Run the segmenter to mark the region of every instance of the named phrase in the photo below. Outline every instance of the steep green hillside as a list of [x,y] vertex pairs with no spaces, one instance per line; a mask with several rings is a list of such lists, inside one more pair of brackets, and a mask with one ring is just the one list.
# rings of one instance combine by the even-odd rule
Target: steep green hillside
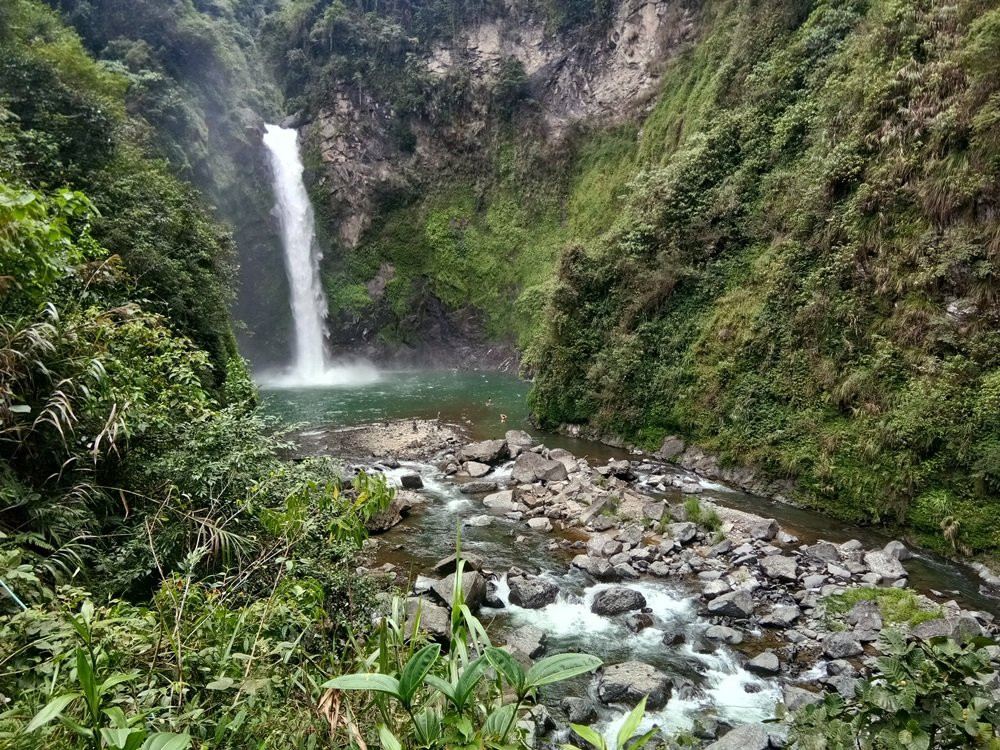
[[1000,143],[1000,14],[994,2],[788,2],[708,4],[705,40],[671,66],[637,147],[637,172],[628,186],[623,213],[599,243],[567,248],[560,256],[545,332],[531,363],[537,377],[532,404],[544,424],[587,421],[652,446],[667,433],[681,433],[732,461],[798,480],[801,500],[853,520],[910,524],[924,542],[965,551],[998,549],[996,517],[1000,489],[1000,349],[998,184]]

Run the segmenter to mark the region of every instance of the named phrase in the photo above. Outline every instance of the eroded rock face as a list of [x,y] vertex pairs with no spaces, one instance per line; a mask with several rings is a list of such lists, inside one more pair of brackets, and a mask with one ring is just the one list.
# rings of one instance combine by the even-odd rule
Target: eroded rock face
[[564,464],[558,461],[548,459],[538,454],[529,451],[519,455],[515,461],[512,471],[512,479],[519,484],[528,484],[538,481],[551,482],[564,480],[568,478],[568,473]]
[[634,705],[647,695],[647,709],[656,709],[665,705],[670,695],[671,682],[668,676],[648,664],[634,661],[605,667],[598,681],[598,697],[605,704],[623,703],[629,705]]
[[489,465],[493,465],[503,460],[508,454],[506,441],[501,439],[494,439],[468,444],[461,449],[460,457],[466,461],[473,461]]

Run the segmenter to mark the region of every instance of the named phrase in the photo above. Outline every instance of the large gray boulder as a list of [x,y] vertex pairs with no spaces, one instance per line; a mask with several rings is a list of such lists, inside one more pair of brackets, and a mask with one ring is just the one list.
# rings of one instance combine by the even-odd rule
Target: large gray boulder
[[510,592],[510,603],[528,609],[538,609],[554,602],[557,597],[559,590],[555,584],[539,577],[519,576],[508,581]]
[[720,595],[708,603],[708,610],[712,615],[728,617],[736,619],[747,619],[752,615],[755,607],[752,595],[748,591],[739,590]]
[[505,512],[515,509],[515,503],[513,497],[513,491],[509,490],[502,490],[486,496],[483,500],[483,505],[499,512]]
[[534,659],[542,655],[545,649],[546,633],[541,629],[531,625],[525,625],[508,634],[506,638],[506,645],[512,652],[522,654],[529,659]]
[[545,458],[538,454],[530,451],[517,456],[512,471],[512,479],[519,484],[529,484],[540,481],[545,482],[562,481],[568,479],[568,473],[565,465],[561,462]]
[[842,558],[840,549],[837,545],[827,542],[820,542],[804,548],[804,555],[808,558],[819,562],[840,564]]
[[605,704],[621,704],[634,705],[647,695],[647,709],[654,710],[665,705],[670,695],[670,678],[664,673],[645,663],[633,661],[604,667],[598,682],[598,698]]
[[591,605],[591,611],[602,616],[613,616],[634,610],[638,610],[646,606],[646,601],[644,596],[636,590],[621,586],[616,586],[601,591],[596,594]]
[[399,489],[390,505],[385,510],[371,517],[366,524],[369,533],[376,534],[386,531],[401,522],[413,508],[423,503],[423,497],[414,492]]
[[773,579],[788,582],[792,582],[797,579],[798,569],[797,561],[793,557],[789,557],[778,555],[771,555],[760,560],[760,566],[765,575]]
[[671,538],[682,544],[686,544],[694,539],[697,534],[697,526],[692,522],[676,522],[668,525],[667,529]]
[[486,476],[491,470],[491,466],[483,462],[472,461],[468,461],[463,464],[464,471],[472,478],[480,478]]
[[654,456],[663,460],[670,460],[684,453],[685,448],[685,444],[684,440],[676,436],[671,435],[666,437],[663,441],[659,450],[654,453]]
[[782,689],[783,702],[788,711],[793,712],[812,704],[823,701],[823,695],[819,693],[814,692],[795,686],[785,684]]
[[599,581],[610,582],[616,581],[620,579],[619,574],[614,570],[614,566],[608,560],[604,558],[581,554],[573,558],[572,566],[583,570]]
[[491,465],[495,465],[507,457],[508,453],[506,441],[501,439],[494,439],[468,444],[461,449],[460,458],[465,461],[472,461]]
[[798,606],[792,605],[774,605],[760,620],[760,624],[766,627],[786,628],[793,624],[801,616],[801,612]]
[[765,676],[777,674],[780,670],[780,663],[777,655],[770,651],[765,651],[752,659],[746,663],[746,669],[752,673]]
[[[484,602],[487,592],[487,582],[483,575],[477,570],[471,570],[463,573],[462,578],[462,591],[465,602],[474,613]],[[451,607],[455,583],[455,574],[452,573],[431,586],[431,592],[446,606]]]
[[408,597],[405,604],[406,618],[406,637],[411,638],[414,634],[418,611],[419,611],[419,630],[428,634],[435,640],[442,643],[447,643],[451,636],[451,617],[450,610],[418,597]]
[[[456,572],[459,556],[452,554],[436,562],[432,569],[434,573],[440,576],[446,576]],[[465,572],[472,570],[482,571],[484,563],[483,558],[476,554],[468,551],[463,551],[459,557],[465,562],[463,567]]]
[[893,540],[886,544],[882,551],[889,557],[898,561],[906,560],[912,558],[912,552],[901,541]]
[[869,551],[864,554],[864,562],[868,567],[871,572],[880,576],[881,582],[889,584],[906,577],[906,571],[898,559],[888,556],[884,551]]
[[861,655],[864,651],[862,644],[853,634],[845,632],[840,632],[831,634],[824,639],[822,645],[824,654],[831,659],[844,659]]
[[526,432],[522,430],[510,430],[505,433],[505,441],[509,447],[515,447],[521,449],[528,449],[535,445],[535,440]]
[[741,632],[732,628],[720,625],[712,625],[705,632],[705,636],[712,640],[719,640],[730,645],[737,645],[743,642],[743,636]]

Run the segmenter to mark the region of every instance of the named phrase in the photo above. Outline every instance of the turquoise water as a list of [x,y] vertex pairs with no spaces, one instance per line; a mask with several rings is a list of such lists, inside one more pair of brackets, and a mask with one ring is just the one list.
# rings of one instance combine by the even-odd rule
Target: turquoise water
[[262,388],[264,411],[287,422],[344,426],[355,425],[387,419],[408,418],[439,419],[465,427],[473,437],[492,437],[510,429],[529,429],[527,399],[530,383],[507,374],[451,371],[390,371],[380,373],[377,381],[365,384],[336,387]]

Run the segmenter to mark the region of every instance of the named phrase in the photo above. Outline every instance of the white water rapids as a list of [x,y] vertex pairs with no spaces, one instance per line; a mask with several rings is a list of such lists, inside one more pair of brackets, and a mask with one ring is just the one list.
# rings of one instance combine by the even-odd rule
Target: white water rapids
[[377,379],[376,370],[368,362],[331,363],[327,355],[325,337],[327,302],[321,283],[320,270],[321,253],[315,236],[314,215],[303,178],[304,167],[300,155],[297,130],[267,124],[263,142],[268,152],[273,175],[276,210],[280,225],[286,272],[288,277],[294,332],[294,357],[291,366],[283,373],[264,375],[262,379],[269,385],[285,387],[354,385]]

